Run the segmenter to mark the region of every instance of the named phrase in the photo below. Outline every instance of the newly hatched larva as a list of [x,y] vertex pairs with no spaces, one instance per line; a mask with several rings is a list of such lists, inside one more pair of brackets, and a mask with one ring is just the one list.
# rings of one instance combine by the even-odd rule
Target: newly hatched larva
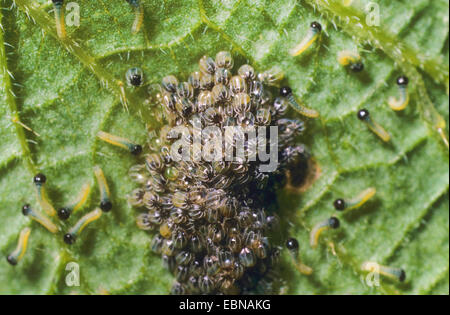
[[64,22],[63,0],[52,0],[54,9],[55,22],[56,26],[57,34],[59,38],[64,39],[66,38],[65,21]]
[[289,238],[286,242],[286,246],[290,253],[296,268],[301,274],[308,275],[312,274],[313,270],[312,268],[304,264],[300,261],[299,249],[299,245],[298,241],[294,238]]
[[117,136],[101,131],[97,132],[97,137],[106,142],[125,149],[129,150],[131,154],[135,155],[139,155],[142,151],[142,146],[133,142],[128,139]]
[[138,67],[135,67],[128,69],[125,76],[126,78],[127,83],[129,86],[138,87],[142,85],[144,81],[144,75],[142,69]]
[[15,250],[9,255],[7,257],[7,261],[13,266],[18,264],[18,263],[23,257],[26,251],[29,238],[31,231],[30,227],[25,227],[25,228],[21,230],[17,246]]
[[56,233],[58,231],[58,227],[47,217],[42,213],[38,211],[32,209],[30,205],[28,204],[27,204],[22,207],[22,211],[23,215],[30,217],[33,220],[39,223],[45,227],[46,229],[52,233]]
[[348,66],[351,71],[356,72],[360,72],[364,69],[364,65],[361,61],[361,57],[358,52],[354,51],[346,50],[338,52],[338,61],[342,66],[346,67]]
[[112,204],[110,198],[110,192],[106,179],[102,170],[99,166],[95,166],[94,169],[94,173],[96,177],[98,185],[99,185],[100,194],[101,196],[100,209],[105,212],[109,212],[112,208]]
[[361,265],[361,269],[364,271],[377,273],[400,282],[404,282],[406,278],[406,274],[404,270],[400,268],[397,268],[386,266],[381,265],[375,262],[371,262],[367,261],[369,262],[365,262]]
[[56,212],[54,208],[49,201],[47,195],[45,188],[45,184],[47,179],[45,175],[41,173],[38,174],[33,177],[33,180],[36,192],[37,201],[41,207],[48,215],[53,216],[57,213]]
[[272,86],[279,87],[280,83],[284,78],[284,72],[280,67],[276,66],[275,66],[270,69],[265,71],[258,74],[258,78],[261,82],[270,86]]
[[329,218],[324,221],[317,223],[313,228],[310,234],[310,244],[312,248],[316,248],[318,244],[318,240],[322,232],[329,229],[335,229],[339,228],[340,224],[340,220],[335,217],[330,217],[332,218]]
[[144,15],[144,10],[140,0],[126,0],[132,7],[135,13],[135,17],[131,30],[133,34],[135,34],[139,32],[143,23]]
[[94,211],[90,212],[82,217],[69,231],[65,234],[63,239],[65,243],[69,244],[69,245],[74,243],[79,235],[86,226],[90,223],[100,218],[102,214],[102,211],[98,208],[97,207]]
[[91,184],[87,183],[83,185],[81,190],[78,196],[69,205],[59,209],[58,212],[58,217],[62,220],[67,220],[73,212],[74,212],[80,209],[86,202],[88,198],[91,188]]
[[363,191],[358,194],[359,195],[351,199],[344,199],[340,198],[335,200],[333,204],[336,210],[340,211],[353,209],[358,208],[361,206],[374,196],[377,190],[373,187],[369,187]]
[[290,87],[282,87],[280,90],[280,94],[282,97],[286,97],[290,104],[301,114],[307,117],[312,118],[317,118],[320,114],[315,110],[304,106],[299,103],[294,96]]
[[408,91],[408,85],[409,81],[407,77],[405,76],[400,76],[397,80],[397,84],[399,88],[399,91],[400,97],[398,98],[392,96],[388,98],[388,103],[392,110],[399,111],[404,110],[407,106],[409,102],[410,99]]
[[297,56],[301,54],[305,51],[316,41],[319,36],[321,32],[322,28],[321,24],[317,22],[312,22],[308,31],[305,37],[298,45],[291,49],[289,53],[293,56]]
[[358,111],[357,115],[358,119],[359,119],[365,123],[369,128],[372,131],[384,141],[387,142],[390,140],[390,136],[388,132],[380,125],[371,119],[369,111],[367,109],[363,109]]

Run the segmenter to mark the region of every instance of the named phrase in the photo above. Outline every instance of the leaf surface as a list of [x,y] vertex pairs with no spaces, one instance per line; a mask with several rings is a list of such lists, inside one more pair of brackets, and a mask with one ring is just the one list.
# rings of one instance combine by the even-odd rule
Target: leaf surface
[[[62,293],[97,294],[102,292],[132,294],[167,294],[173,279],[162,266],[160,258],[149,252],[150,236],[135,226],[136,210],[127,205],[126,196],[134,187],[127,174],[136,159],[120,149],[99,142],[95,135],[100,129],[145,143],[147,119],[141,114],[146,86],[137,91],[126,89],[130,110],[126,111],[120,101],[120,84],[128,67],[139,66],[144,70],[147,85],[158,82],[169,73],[185,79],[196,67],[198,59],[205,54],[213,55],[220,50],[231,50],[238,65],[248,62],[260,71],[278,65],[285,71],[287,83],[304,103],[320,112],[320,118],[307,121],[307,131],[302,139],[310,148],[322,174],[305,193],[297,194],[285,190],[279,192],[280,210],[285,233],[299,238],[302,260],[315,270],[308,278],[296,272],[287,254],[283,253],[282,272],[285,283],[284,292],[292,294],[448,294],[449,272],[449,154],[434,126],[439,114],[448,124],[448,2],[435,0],[379,1],[380,27],[369,27],[365,23],[367,1],[354,0],[349,8],[342,1],[246,0],[235,1],[191,0],[141,0],[145,9],[144,30],[133,36],[130,30],[135,15],[126,1],[78,1],[81,15],[80,27],[67,26],[69,39],[63,42],[56,37],[51,2],[23,0],[1,2],[0,29],[0,252],[5,256],[15,248],[19,231],[27,225],[32,228],[28,252],[18,266],[12,267],[4,261],[0,263],[0,293]],[[38,170],[47,174],[49,198],[59,207],[72,200],[85,182],[95,183],[91,167],[98,164],[104,169],[113,194],[114,210],[87,228],[75,245],[68,247],[62,241],[62,235],[53,235],[21,215],[21,206],[27,202],[36,204],[31,178]],[[377,189],[377,195],[360,209],[341,216],[340,230],[323,233],[318,249],[313,250],[308,246],[309,233],[314,224],[336,213],[331,203],[338,197],[352,197],[370,185]],[[406,283],[400,284],[382,278],[380,287],[368,288],[359,267],[366,260],[404,268],[407,274]],[[393,112],[386,103],[389,95],[397,95],[396,78],[406,72],[411,80],[411,102],[404,112]],[[293,58],[287,52],[305,36],[311,21],[319,21],[324,29],[321,39],[299,57]],[[357,76],[337,64],[337,52],[357,48],[363,59],[366,69]],[[369,108],[374,119],[389,131],[393,140],[386,145],[355,117],[360,108]],[[80,287],[66,286],[66,264],[73,261],[80,265]],[[96,185],[83,212],[95,207],[99,199]],[[63,227],[67,230],[81,215],[81,211]],[[14,118],[32,129],[34,133],[13,122]]]

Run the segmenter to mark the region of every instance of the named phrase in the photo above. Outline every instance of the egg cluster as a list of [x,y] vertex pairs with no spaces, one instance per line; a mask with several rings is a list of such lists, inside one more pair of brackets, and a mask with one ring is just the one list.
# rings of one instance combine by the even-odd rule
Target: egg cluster
[[[285,172],[288,168],[292,170],[297,182],[301,182],[307,167],[308,153],[303,145],[294,145],[295,138],[303,131],[304,125],[302,121],[285,118],[289,103],[285,96],[273,96],[279,76],[266,72],[259,74],[249,65],[241,65],[236,75],[232,73],[234,62],[230,52],[218,52],[215,59],[205,56],[199,60],[199,71],[191,74],[187,82],[180,82],[172,75],[165,77],[157,88],[158,105],[154,112],[161,110],[163,125],[156,137],[149,139],[149,151],[145,155],[145,162],[131,167],[130,177],[142,186],[131,193],[129,200],[132,205],[147,210],[136,218],[141,229],[158,231],[151,243],[152,251],[162,256],[163,263],[176,278],[172,290],[172,294],[238,294],[250,292],[276,263],[280,249],[271,242],[270,234],[278,225],[278,218],[271,206],[276,202],[275,190],[286,182]],[[180,135],[174,135],[170,130],[176,126],[183,126],[191,130],[196,127],[191,123],[195,119],[201,121],[203,127],[215,126],[223,131],[228,126],[240,126],[245,129],[251,126],[278,126],[278,139],[277,148],[278,166],[274,172],[262,172],[259,167],[264,163],[257,156],[255,160],[237,158],[232,161],[199,159],[190,161],[174,161],[170,146],[180,139]],[[250,138],[244,136],[245,157],[250,155]],[[188,137],[189,145],[193,145],[192,137]],[[267,134],[267,147],[271,143]],[[235,146],[239,141],[231,141]]]

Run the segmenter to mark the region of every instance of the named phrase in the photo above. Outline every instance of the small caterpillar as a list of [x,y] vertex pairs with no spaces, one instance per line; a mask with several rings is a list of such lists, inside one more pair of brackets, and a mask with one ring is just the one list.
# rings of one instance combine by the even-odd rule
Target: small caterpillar
[[82,217],[69,231],[65,234],[63,239],[66,244],[73,244],[76,240],[79,235],[86,226],[90,223],[100,218],[102,214],[102,210],[98,209],[97,207],[94,211],[90,212]]
[[54,9],[55,23],[58,37],[61,39],[65,39],[66,37],[66,33],[64,17],[64,12],[62,8],[63,6],[63,0],[52,0]]
[[14,266],[18,264],[18,263],[23,257],[26,251],[29,238],[31,231],[30,227],[25,227],[25,228],[21,230],[19,237],[18,243],[16,248],[11,254],[7,256],[7,262]]
[[48,231],[52,233],[56,233],[58,231],[58,227],[47,217],[43,214],[38,211],[32,209],[30,205],[28,204],[27,204],[22,207],[22,211],[23,215],[30,217],[33,220],[39,223],[45,227]]
[[132,34],[134,34],[138,33],[142,26],[144,18],[144,10],[140,0],[126,0],[132,7],[135,13],[135,18],[133,22],[131,30]]
[[300,104],[297,101],[292,93],[292,89],[289,87],[282,87],[280,90],[280,95],[287,98],[290,104],[301,114],[307,117],[312,118],[316,118],[320,115],[319,114],[316,110],[309,108],[306,107]]
[[340,211],[353,209],[358,208],[368,201],[371,198],[375,195],[376,191],[376,189],[372,187],[369,187],[363,191],[358,194],[359,195],[351,199],[344,199],[340,198],[335,200],[333,204],[336,210]]
[[404,282],[406,278],[406,274],[404,270],[400,268],[397,268],[386,266],[381,265],[375,262],[364,262],[361,266],[361,270],[369,272],[374,272],[385,276],[392,279],[396,280],[400,282]]
[[310,244],[312,248],[316,248],[318,244],[318,240],[322,232],[329,229],[335,229],[339,228],[340,224],[340,220],[335,217],[332,217],[316,224],[311,231],[310,236]]
[[62,208],[61,207],[58,211],[58,217],[62,220],[67,220],[73,212],[74,212],[81,208],[85,204],[91,190],[91,184],[87,183],[83,185],[81,190],[79,194],[71,204]]
[[55,216],[56,212],[54,208],[49,201],[47,196],[46,191],[44,186],[47,180],[45,175],[40,173],[36,175],[35,175],[33,179],[34,184],[35,188],[37,200],[42,209],[50,216]]
[[295,57],[301,54],[305,51],[316,41],[320,34],[322,30],[322,27],[320,23],[316,22],[312,22],[304,39],[296,46],[289,51],[290,54]]
[[299,252],[299,246],[298,241],[294,238],[289,238],[286,242],[286,246],[290,253],[293,260],[294,264],[297,269],[301,274],[308,275],[312,274],[313,270],[312,268],[304,264],[300,261]]
[[406,76],[400,76],[397,80],[397,87],[398,85],[400,97],[398,98],[392,97],[394,96],[389,97],[388,102],[388,103],[392,110],[399,111],[404,110],[407,106],[409,102],[410,96],[409,98],[408,87],[407,89],[409,81]]
[[364,69],[364,65],[361,61],[361,56],[357,52],[346,50],[338,52],[338,61],[342,66],[346,67],[348,66],[351,71],[356,72],[360,72]]
[[139,155],[142,151],[142,146],[133,142],[128,139],[110,134],[103,131],[99,131],[97,134],[97,137],[102,140],[113,145],[129,150],[131,154],[135,155]]
[[95,166],[94,169],[94,173],[96,177],[99,188],[101,199],[100,205],[100,209],[105,212],[109,212],[112,208],[112,204],[110,198],[110,192],[106,179],[102,170],[99,166]]
[[384,141],[386,142],[390,141],[390,136],[388,132],[380,125],[371,119],[369,111],[365,109],[363,109],[358,111],[357,115],[358,119],[359,119],[365,123],[369,128],[372,131],[379,137]]

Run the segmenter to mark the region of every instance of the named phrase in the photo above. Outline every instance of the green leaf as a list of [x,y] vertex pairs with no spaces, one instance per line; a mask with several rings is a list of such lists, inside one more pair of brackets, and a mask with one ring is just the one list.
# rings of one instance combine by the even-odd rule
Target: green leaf
[[[13,268],[4,259],[0,264],[0,293],[79,294],[117,293],[164,294],[169,292],[173,277],[162,267],[160,258],[149,252],[150,235],[137,229],[135,222],[137,211],[126,204],[126,195],[135,187],[126,174],[136,159],[120,149],[101,143],[95,136],[100,129],[145,143],[146,123],[153,126],[143,108],[144,88],[136,92],[126,89],[129,111],[120,102],[120,84],[128,67],[139,66],[144,70],[147,84],[158,82],[169,72],[183,78],[197,66],[198,59],[204,54],[212,55],[221,50],[231,50],[238,65],[248,61],[259,71],[277,65],[285,70],[287,82],[304,103],[320,112],[320,118],[306,121],[308,128],[303,140],[310,148],[322,174],[305,193],[297,194],[284,190],[278,193],[285,234],[299,238],[302,261],[315,269],[310,277],[298,274],[285,252],[281,268],[287,294],[449,294],[449,154],[437,131],[440,116],[448,123],[448,69],[449,53],[447,1],[426,0],[400,1],[379,0],[380,26],[367,26],[365,20],[368,1],[356,0],[348,8],[339,0],[221,0],[141,0],[145,9],[144,30],[133,36],[130,29],[135,16],[127,1],[80,1],[81,26],[67,26],[68,40],[57,39],[51,1],[2,0],[0,15],[0,252],[5,256],[15,248],[19,232],[25,225],[32,228],[28,251],[20,263]],[[55,205],[62,206],[71,200],[86,181],[94,183],[92,167],[98,164],[104,169],[113,194],[114,210],[88,227],[74,246],[68,247],[62,241],[62,234],[53,235],[21,214],[21,206],[27,202],[35,204],[32,177],[38,170],[47,174],[49,197]],[[314,224],[336,213],[331,203],[338,197],[351,197],[370,185],[377,189],[377,195],[360,209],[341,215],[341,229],[323,233],[318,248],[313,250],[308,246],[309,232]],[[381,286],[370,288],[365,283],[359,264],[368,260],[406,269],[407,279],[402,285],[381,277]],[[387,97],[398,94],[395,78],[404,72],[410,77],[411,101],[405,112],[393,112],[387,104]],[[299,57],[293,58],[287,52],[305,36],[310,23],[316,20],[324,27],[321,38]],[[390,144],[383,143],[356,118],[356,112],[363,107],[370,110],[374,119],[393,135]],[[345,49],[359,49],[366,69],[358,75],[345,70],[337,62],[337,53]],[[66,264],[73,261],[79,263],[81,279],[80,287],[66,286]],[[87,207],[63,226],[64,230],[99,201],[95,186]],[[35,133],[23,128],[18,121],[32,129]]]

